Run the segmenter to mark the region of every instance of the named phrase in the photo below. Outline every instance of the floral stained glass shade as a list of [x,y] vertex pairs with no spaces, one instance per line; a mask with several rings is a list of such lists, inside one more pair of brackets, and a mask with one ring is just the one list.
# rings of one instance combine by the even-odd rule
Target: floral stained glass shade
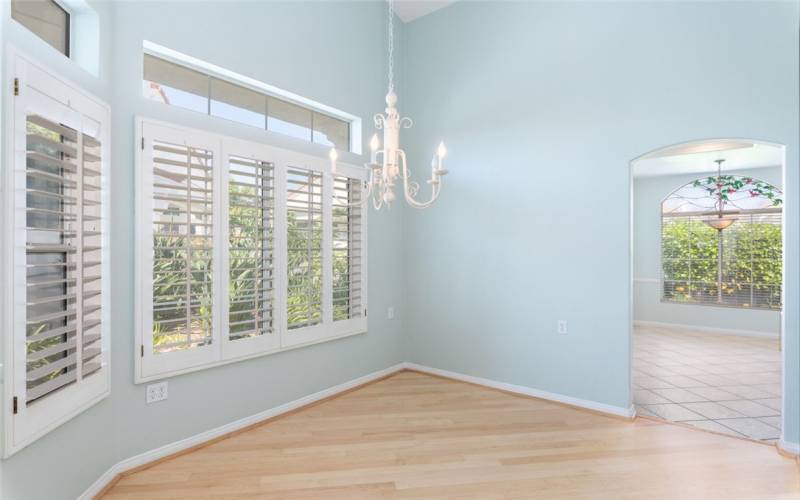
[[662,299],[671,302],[706,304],[745,308],[780,309],[782,302],[782,192],[774,186],[751,177],[730,175],[714,175],[693,181],[679,188],[662,202]]

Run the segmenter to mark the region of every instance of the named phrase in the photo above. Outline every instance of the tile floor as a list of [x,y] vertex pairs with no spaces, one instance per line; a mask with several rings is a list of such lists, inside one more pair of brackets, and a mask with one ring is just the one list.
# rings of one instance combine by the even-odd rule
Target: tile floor
[[634,330],[633,374],[634,400],[638,414],[684,423],[703,429],[772,442],[776,442],[780,435],[781,387],[781,364],[778,340],[735,336],[683,329],[648,326],[637,326]]

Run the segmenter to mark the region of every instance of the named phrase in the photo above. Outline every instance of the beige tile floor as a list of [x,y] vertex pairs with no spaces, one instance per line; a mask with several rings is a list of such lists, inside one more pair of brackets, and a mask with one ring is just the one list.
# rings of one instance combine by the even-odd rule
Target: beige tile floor
[[778,339],[744,337],[684,329],[637,325],[634,329],[633,379],[634,389],[634,401],[638,414],[688,424],[702,429],[771,442],[776,442],[780,435],[781,387],[781,363]]

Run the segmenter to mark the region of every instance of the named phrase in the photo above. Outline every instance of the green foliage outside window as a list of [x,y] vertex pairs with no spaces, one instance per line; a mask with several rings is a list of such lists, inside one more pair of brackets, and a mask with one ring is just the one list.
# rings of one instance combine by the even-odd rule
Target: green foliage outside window
[[742,307],[779,309],[781,305],[782,255],[782,237],[779,219],[747,215],[741,217],[738,221],[722,232],[722,281],[718,281],[719,237],[718,231],[706,225],[700,219],[692,217],[674,217],[663,219],[662,244],[663,294],[665,300],[684,302],[713,303]]
[[[232,338],[248,337],[264,333],[260,328],[271,332],[274,324],[271,309],[274,295],[265,295],[257,291],[263,287],[274,288],[274,271],[271,206],[255,204],[261,194],[255,186],[231,186],[229,190],[229,210],[230,244],[229,310],[231,322],[246,322],[240,327],[231,329]],[[205,240],[178,235],[163,235],[178,229],[177,221],[185,221],[186,213],[180,211],[159,223],[163,227],[154,238],[154,297],[168,297],[177,303],[168,310],[154,312],[153,338],[155,347],[187,340],[187,323],[165,323],[172,328],[165,328],[162,322],[183,317],[186,313],[186,267],[188,246],[192,245],[193,256],[207,252],[209,259],[193,259],[189,262],[193,282],[191,289],[195,299],[189,324],[190,338],[197,343],[210,336],[212,319],[211,298],[211,280],[206,281],[211,273],[210,250],[201,249]],[[322,220],[299,217],[291,210],[287,215],[287,276],[288,280],[287,309],[287,325],[302,326],[321,322],[322,286]],[[333,261],[333,320],[349,319],[349,291],[350,287],[349,246],[347,238],[334,244]],[[347,220],[349,208],[333,206],[333,221]]]

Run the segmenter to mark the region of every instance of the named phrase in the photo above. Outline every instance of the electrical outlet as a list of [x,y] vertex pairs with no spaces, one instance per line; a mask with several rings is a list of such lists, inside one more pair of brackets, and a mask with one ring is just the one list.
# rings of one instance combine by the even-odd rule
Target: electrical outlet
[[391,320],[392,319],[394,319],[395,315],[395,310],[393,306],[389,306],[387,310],[387,318]]
[[148,385],[146,388],[146,403],[151,404],[160,401],[168,399],[168,382],[164,381],[154,384]]
[[567,320],[558,320],[557,326],[557,330],[558,334],[566,335],[568,332],[567,324]]

